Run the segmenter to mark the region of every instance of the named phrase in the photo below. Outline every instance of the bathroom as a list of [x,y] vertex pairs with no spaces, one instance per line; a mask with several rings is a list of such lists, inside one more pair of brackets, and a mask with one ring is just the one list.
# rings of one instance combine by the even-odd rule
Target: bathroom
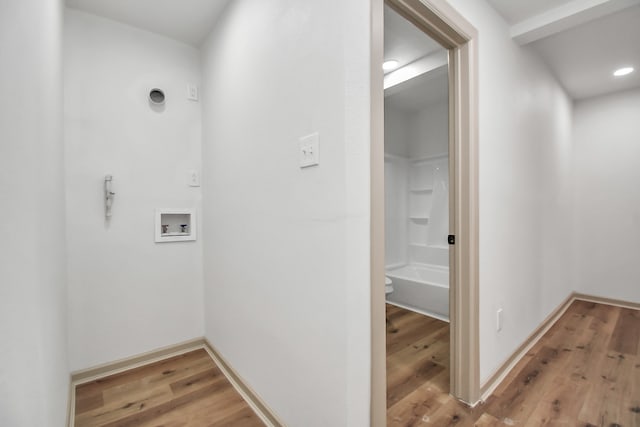
[[449,83],[448,51],[388,6],[385,11],[384,69],[384,156],[385,264],[386,324],[386,404],[388,420],[402,419],[404,410],[413,404],[412,392],[422,385],[445,394],[450,392],[450,365],[449,282]]
[[447,239],[449,227],[449,149],[448,126],[449,103],[447,51],[389,8],[385,12],[385,60],[399,62],[398,67],[385,74],[385,255],[387,303],[444,321],[449,321],[449,249]]

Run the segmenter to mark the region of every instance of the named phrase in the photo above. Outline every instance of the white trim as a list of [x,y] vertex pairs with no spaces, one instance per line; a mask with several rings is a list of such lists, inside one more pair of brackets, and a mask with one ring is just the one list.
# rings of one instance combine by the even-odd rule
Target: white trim
[[166,359],[184,354],[202,348],[201,344],[196,346],[183,349],[175,352],[167,353],[157,357],[153,357],[124,366],[106,371],[102,373],[89,376],[83,378],[72,382],[74,390],[77,385],[85,384],[99,379],[114,375],[161,361]]
[[70,386],[70,398],[68,420],[68,427],[74,427],[75,421],[75,391],[77,386],[83,384],[153,363],[183,354],[203,347],[203,339],[197,339],[170,346],[169,346],[131,357],[117,360],[113,362],[103,364],[90,368],[73,372],[71,373]]
[[633,302],[614,299],[579,293],[574,293],[575,300],[578,300],[596,303],[614,306],[629,309],[636,310],[640,310],[640,303],[635,303]]
[[67,414],[67,427],[74,427],[75,421],[75,386],[73,383],[72,377],[70,375],[69,382],[69,392]]
[[[230,365],[219,356],[216,351],[205,338],[203,347],[235,389],[243,398],[261,420],[269,427],[279,427],[284,426],[284,423],[280,422],[272,411],[266,407],[265,403],[261,401],[257,394],[245,383],[233,369]],[[269,412],[268,416],[265,412]]]
[[154,350],[129,357],[98,365],[86,369],[75,371],[71,373],[72,382],[74,386],[82,384],[112,375],[170,358],[176,356],[201,348],[203,338],[197,338],[180,343],[160,348]]

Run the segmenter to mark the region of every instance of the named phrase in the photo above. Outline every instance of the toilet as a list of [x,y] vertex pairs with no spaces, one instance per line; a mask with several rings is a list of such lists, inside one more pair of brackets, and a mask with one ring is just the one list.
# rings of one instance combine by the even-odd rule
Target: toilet
[[[386,305],[386,322],[387,332],[394,333],[398,332],[398,328],[394,326],[392,322],[389,317],[389,307],[390,306]],[[393,288],[392,281],[390,278],[385,276],[385,294],[388,295],[393,292]]]
[[394,291],[392,283],[392,280],[388,277],[385,276],[385,294],[387,294],[387,295],[393,292]]

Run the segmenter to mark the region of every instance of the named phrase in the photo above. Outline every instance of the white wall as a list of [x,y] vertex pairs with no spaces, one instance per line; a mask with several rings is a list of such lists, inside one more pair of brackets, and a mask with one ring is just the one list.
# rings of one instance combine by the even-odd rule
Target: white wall
[[384,133],[385,153],[406,158],[410,156],[409,149],[409,134],[410,130],[409,119],[410,114],[400,110],[385,105],[384,114]]
[[411,159],[420,159],[426,157],[436,156],[448,153],[448,102],[444,101],[433,104],[423,109],[413,113],[410,117],[410,124],[408,132],[408,154]]
[[[230,4],[203,48],[204,78],[204,241],[206,336],[247,382],[289,426],[369,426],[370,373],[369,206],[369,72],[370,5],[368,1],[263,0],[236,0]],[[303,170],[298,167],[298,138],[313,132],[320,134],[320,166]]]
[[410,118],[411,114],[392,107],[386,104],[384,110],[384,117],[385,169],[384,173],[385,185],[385,266],[391,266],[407,263],[408,255],[407,227],[408,205],[407,195],[408,191],[408,169]]
[[408,182],[409,162],[406,158],[385,154],[384,168],[385,192],[385,266],[389,268],[408,263],[408,197],[409,193]]
[[[68,8],[65,19],[65,142],[69,284],[70,362],[73,371],[202,336],[203,324],[201,239],[195,242],[154,243],[154,208],[199,208],[201,201],[201,189],[187,186],[187,169],[201,169],[201,108],[199,103],[186,99],[187,84],[200,82],[198,50],[170,39]],[[113,174],[115,197],[112,220],[105,222],[102,191],[104,174]],[[155,86],[165,90],[166,102],[164,111],[156,111],[148,104],[148,91]]]
[[[479,30],[479,128],[480,270],[480,351],[481,382],[485,380],[572,291],[570,272],[566,262],[570,259],[570,209],[571,127],[572,103],[548,71],[532,53],[518,46],[510,39],[508,28],[500,16],[483,1],[469,0],[450,0],[451,4]],[[498,333],[495,326],[496,309],[504,308],[504,329]]]
[[637,117],[640,110],[640,89],[606,96],[576,102],[574,112],[574,174],[575,184],[573,242],[574,280],[576,291],[598,296],[613,298],[640,303],[638,280],[640,273],[640,202],[638,197],[640,146],[640,122]]
[[432,104],[420,110],[406,110],[385,106],[385,153],[407,158],[416,159],[444,154],[448,153],[448,103],[445,101]]
[[65,426],[69,388],[67,356],[64,208],[61,84],[62,80],[61,63],[62,3],[56,0],[0,1],[0,94],[0,236],[0,352],[0,425],[15,427],[48,426]]

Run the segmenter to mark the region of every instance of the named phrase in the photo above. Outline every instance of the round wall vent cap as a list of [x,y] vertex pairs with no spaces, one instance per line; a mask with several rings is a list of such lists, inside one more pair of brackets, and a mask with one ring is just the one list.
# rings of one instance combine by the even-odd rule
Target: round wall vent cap
[[157,88],[152,88],[149,94],[149,98],[152,103],[155,104],[159,105],[164,104],[165,100],[165,95],[163,91],[161,89]]

